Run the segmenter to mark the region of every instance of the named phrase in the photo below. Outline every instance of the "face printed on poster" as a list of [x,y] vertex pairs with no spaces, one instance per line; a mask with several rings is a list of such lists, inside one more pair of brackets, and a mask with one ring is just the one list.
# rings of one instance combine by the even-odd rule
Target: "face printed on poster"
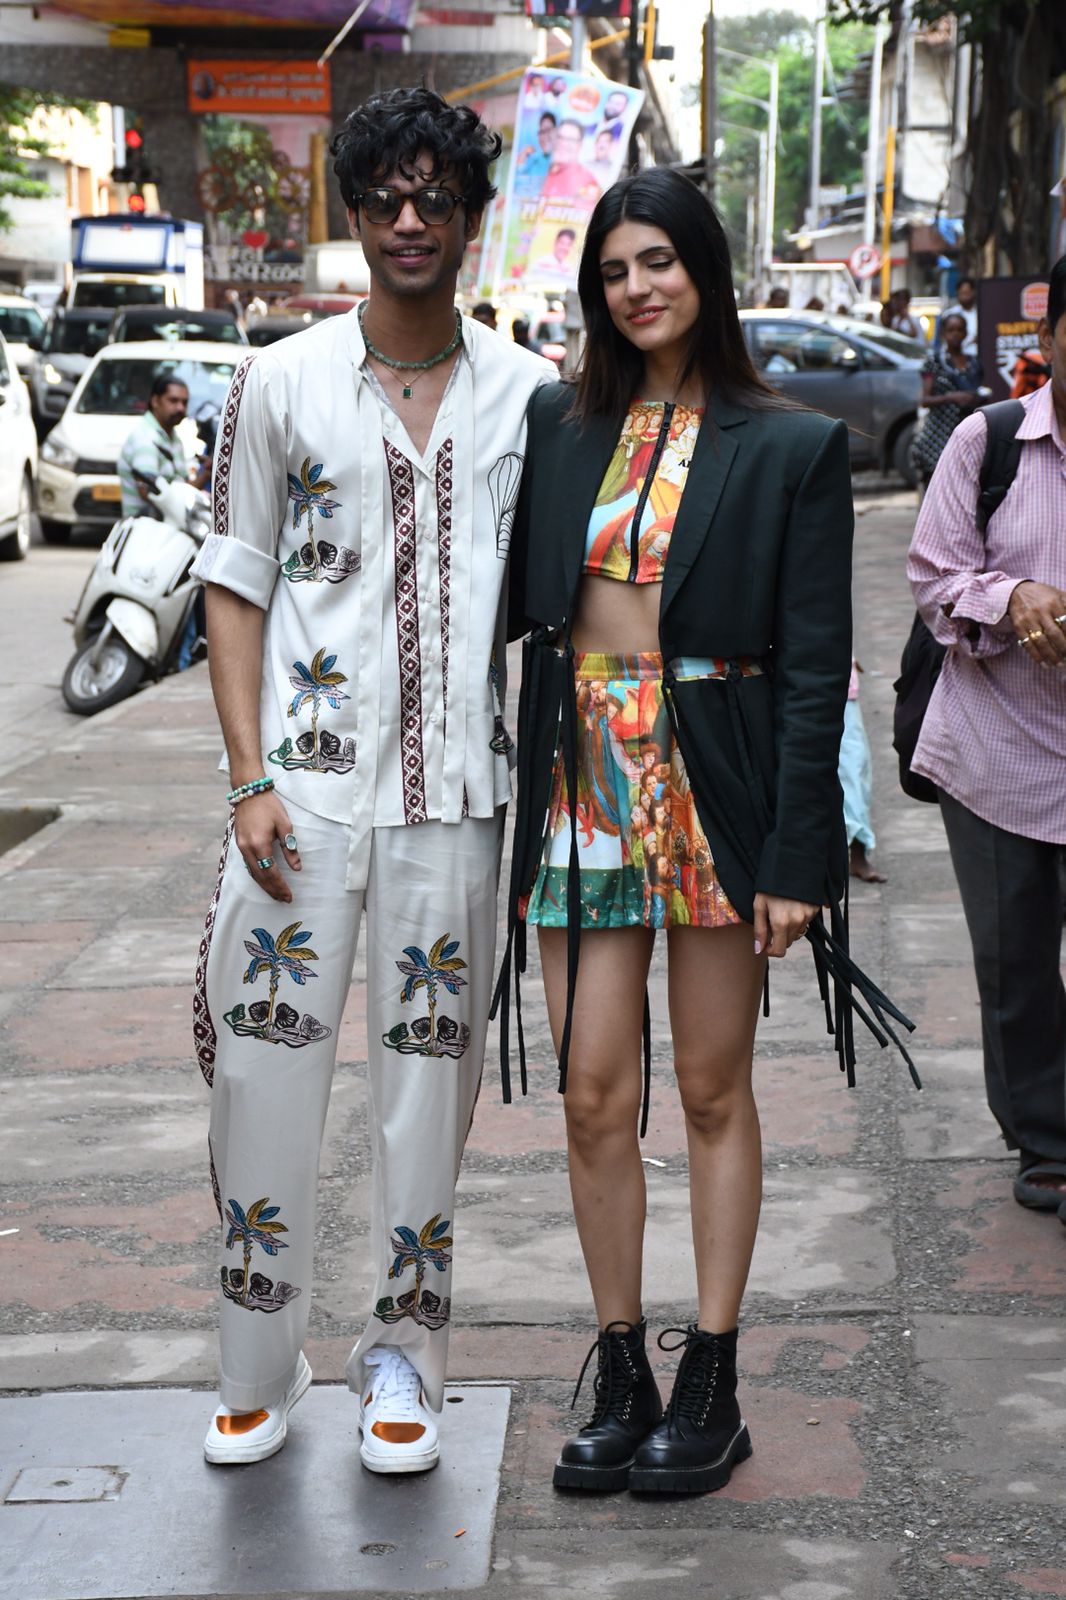
[[643,101],[643,92],[571,72],[533,70],[525,72],[519,94],[505,204],[503,253],[498,267],[497,288],[524,285],[557,293],[576,288],[577,271],[589,219],[600,196],[623,174],[632,130]]

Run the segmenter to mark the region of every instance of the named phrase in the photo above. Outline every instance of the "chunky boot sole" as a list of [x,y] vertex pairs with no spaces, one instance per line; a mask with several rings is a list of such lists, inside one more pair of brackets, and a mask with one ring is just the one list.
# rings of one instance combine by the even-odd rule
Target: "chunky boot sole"
[[734,1464],[749,1458],[754,1453],[746,1424],[742,1421],[738,1430],[717,1460],[696,1468],[642,1468],[634,1466],[629,1474],[628,1486],[631,1492],[656,1493],[704,1493],[719,1489],[729,1482]]
[[634,1457],[624,1462],[608,1466],[600,1466],[570,1463],[559,1460],[554,1469],[552,1482],[554,1487],[604,1493],[621,1491],[631,1484],[631,1470]]

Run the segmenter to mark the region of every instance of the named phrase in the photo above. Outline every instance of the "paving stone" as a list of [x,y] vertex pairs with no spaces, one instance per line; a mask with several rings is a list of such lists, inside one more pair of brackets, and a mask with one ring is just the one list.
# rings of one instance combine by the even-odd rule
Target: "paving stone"
[[[101,1176],[120,1170],[129,1177],[207,1172],[207,1133],[210,1111],[209,1090],[192,1062],[183,1070],[147,1073],[136,1069],[73,1074],[39,1073],[0,1081],[0,1168],[9,1182],[32,1183],[50,1180],[58,1173],[66,1180]],[[362,1116],[366,1092],[359,1078],[338,1073],[333,1084],[320,1167],[323,1178],[333,1174],[346,1156],[351,1143],[350,1122]]]
[[963,913],[956,896],[955,902],[942,906],[905,906],[893,908],[889,914],[892,947],[895,960],[904,965],[939,966],[971,965],[972,951]]
[[39,991],[29,1005],[7,1026],[8,1039],[19,1065],[48,1072],[60,1064],[63,1070],[88,1069],[156,1061],[192,1063],[191,1002],[189,990],[163,987],[136,987],[119,992],[112,990],[77,990]]
[[201,934],[196,926],[188,923],[175,927],[172,919],[154,921],[137,919],[124,921],[114,928],[108,938],[86,948],[78,958],[48,981],[48,989],[129,988],[140,986],[181,985],[187,992],[195,969]]
[[959,1291],[1056,1297],[1060,1307],[1066,1294],[1066,1232],[1053,1212],[1036,1212],[1018,1205],[1011,1196],[1012,1163],[999,1163],[994,1167],[947,1167],[937,1174],[945,1186],[935,1201],[965,1248],[957,1258],[943,1264],[945,1284]]
[[[958,1442],[939,1453],[936,1463],[967,1496],[982,1501],[1066,1508],[1066,1488],[1061,1469],[1062,1440],[1066,1432],[1066,1334],[1060,1318],[920,1315],[914,1319],[914,1355],[923,1373],[941,1386],[944,1394],[943,1411]],[[1061,1510],[1054,1519],[1061,1527]]]
[[494,1591],[550,1596],[577,1595],[593,1600],[644,1600],[652,1593],[675,1600],[807,1600],[899,1600],[891,1569],[894,1552],[883,1545],[839,1538],[821,1538],[743,1533],[715,1527],[702,1530],[641,1531],[636,1535],[622,1528],[585,1532],[523,1532],[500,1542],[493,1572]]
[[[251,1468],[210,1468],[199,1451],[211,1403],[205,1394],[187,1390],[72,1393],[0,1400],[0,1591],[23,1600],[120,1600],[125,1597],[314,1594],[432,1594],[482,1587],[488,1576],[499,1469],[508,1409],[508,1391],[503,1387],[449,1388],[442,1418],[442,1464],[424,1479],[375,1477],[358,1460],[355,1405],[346,1389],[314,1385],[293,1415],[285,1449]],[[118,1492],[86,1503],[21,1504],[9,1496],[26,1468],[39,1472],[38,1487],[90,1471],[110,1473]]]
[[914,1050],[914,1056],[923,1084],[922,1094],[901,1096],[900,1117],[904,1154],[911,1160],[1007,1159],[1017,1161],[1006,1149],[999,1128],[986,1103],[981,1050],[963,1049],[952,1051]]
[[[217,1337],[213,1331],[84,1331],[0,1336],[0,1390],[62,1389],[79,1387],[108,1388],[162,1384],[216,1384],[218,1367]],[[341,1373],[321,1371],[312,1359],[316,1378],[339,1378]]]

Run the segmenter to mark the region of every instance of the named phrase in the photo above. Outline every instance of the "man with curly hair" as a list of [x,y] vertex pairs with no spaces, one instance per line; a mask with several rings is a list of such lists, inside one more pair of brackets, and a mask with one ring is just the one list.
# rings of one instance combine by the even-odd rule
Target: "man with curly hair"
[[235,374],[222,421],[215,467],[215,525],[195,568],[206,584],[212,684],[226,746],[232,815],[198,966],[195,1033],[200,1063],[212,1087],[211,1159],[221,1215],[221,1395],[204,1444],[209,1462],[260,1461],[283,1446],[289,1410],[311,1382],[302,1347],[310,1310],[318,1153],[362,914],[365,908],[369,1143],[375,1167],[369,1221],[375,1279],[368,1323],[348,1363],[349,1386],[359,1395],[362,1462],[375,1473],[419,1472],[436,1465],[448,1341],[454,1188],[481,1075],[495,948],[497,883],[511,744],[503,724],[506,559],[525,445],[525,405],[555,368],[455,310],[456,276],[494,191],[489,174],[501,143],[472,112],[419,87],[380,94],[350,114],[331,145],[341,194],[370,271],[371,294],[354,312],[322,322],[247,359]]

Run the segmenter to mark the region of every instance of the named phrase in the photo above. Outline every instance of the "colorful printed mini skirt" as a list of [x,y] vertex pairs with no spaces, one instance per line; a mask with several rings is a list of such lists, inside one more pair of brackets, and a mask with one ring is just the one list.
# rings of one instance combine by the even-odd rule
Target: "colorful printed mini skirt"
[[[577,831],[580,868],[582,928],[698,926],[712,928],[736,924],[741,920],[718,881],[711,852],[699,821],[683,759],[672,734],[662,687],[662,656],[655,652],[621,656],[588,652],[575,655],[577,698]],[[571,814],[560,741],[557,747],[542,861],[532,891],[519,911],[528,923],[554,928],[567,926],[567,886],[571,841]],[[726,677],[726,662],[712,658],[682,658],[673,664],[677,679]],[[762,673],[758,662],[739,662],[745,676]]]

